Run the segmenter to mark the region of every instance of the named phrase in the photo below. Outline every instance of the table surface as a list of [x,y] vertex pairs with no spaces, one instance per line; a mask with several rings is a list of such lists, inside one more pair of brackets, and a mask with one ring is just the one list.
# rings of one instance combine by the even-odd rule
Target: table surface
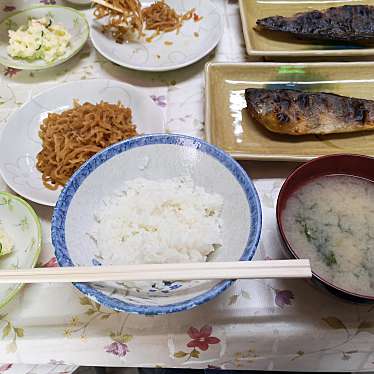
[[[0,363],[123,366],[153,366],[197,368],[215,367],[229,369],[340,371],[374,371],[374,307],[348,304],[316,288],[307,281],[294,280],[237,281],[229,290],[212,301],[191,311],[165,316],[147,317],[123,314],[100,308],[78,293],[72,285],[47,284],[27,286],[11,304],[0,312]],[[62,82],[103,77],[108,77],[144,88],[165,113],[168,131],[203,136],[204,122],[204,64],[210,60],[239,62],[246,61],[237,0],[215,0],[216,5],[221,8],[224,15],[225,34],[217,49],[206,58],[190,67],[177,71],[165,73],[152,73],[136,72],[114,65],[95,52],[90,43],[73,59],[59,67],[40,72],[22,72],[0,66],[0,121],[3,126],[10,114],[36,93]],[[275,205],[278,191],[285,177],[297,165],[293,163],[243,162],[244,167],[254,179],[263,206],[263,231],[256,259],[279,259],[283,256],[276,228]],[[33,204],[43,223],[44,248],[39,263],[43,266],[56,266],[49,230],[52,209]],[[38,1],[1,0],[0,17]],[[189,348],[188,343],[193,340],[198,341],[195,349]],[[121,343],[112,339],[113,334],[122,336]],[[43,0],[39,3],[54,4],[55,0]]]

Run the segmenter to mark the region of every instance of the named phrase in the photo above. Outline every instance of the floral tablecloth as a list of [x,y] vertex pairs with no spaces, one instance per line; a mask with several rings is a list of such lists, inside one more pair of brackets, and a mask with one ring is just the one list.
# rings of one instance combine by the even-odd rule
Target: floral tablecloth
[[[20,364],[47,364],[44,372],[69,372],[77,365],[176,367],[274,370],[349,371],[374,371],[374,307],[348,304],[314,287],[306,281],[276,280],[239,281],[226,292],[214,300],[191,311],[165,316],[147,317],[117,313],[100,307],[81,295],[70,285],[47,284],[27,286],[12,303],[0,312],[0,372],[13,370]],[[165,113],[168,131],[203,136],[204,120],[203,106],[204,100],[203,68],[206,62],[213,59],[219,61],[246,61],[237,1],[214,0],[224,14],[225,34],[216,51],[202,61],[184,70],[158,74],[137,72],[118,67],[98,55],[89,42],[75,58],[59,67],[44,72],[22,72],[14,69],[0,67],[0,120],[3,125],[11,113],[36,93],[65,81],[106,77],[127,82],[144,88]],[[277,233],[274,210],[278,191],[285,176],[296,165],[289,163],[273,163],[245,162],[244,166],[255,180],[263,206],[263,232],[256,259],[282,258],[283,254]],[[49,224],[52,209],[32,204],[43,221],[44,246],[39,266],[56,266],[50,239]],[[1,0],[0,5],[0,17],[37,1]],[[41,3],[54,4],[55,0],[42,0]],[[28,372],[35,372],[32,365]]]

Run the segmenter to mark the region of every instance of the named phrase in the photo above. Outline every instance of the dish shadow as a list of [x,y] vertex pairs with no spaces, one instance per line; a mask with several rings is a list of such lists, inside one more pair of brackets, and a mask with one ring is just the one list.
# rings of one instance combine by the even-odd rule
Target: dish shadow
[[[278,307],[275,302],[275,294],[265,292],[271,298],[259,306],[255,301],[260,293],[261,284],[266,287],[266,282],[257,280],[248,280],[232,286],[231,293],[227,290],[216,298],[191,310],[172,314],[148,317],[124,313],[112,313],[110,318],[112,325],[125,323],[127,332],[143,338],[152,335],[181,335],[181,327],[185,326],[186,334],[192,320],[197,328],[207,323],[207,316],[209,316],[209,324],[219,328],[223,326],[236,325],[246,329],[251,328],[251,326],[272,327],[277,324],[287,324],[291,325],[300,324],[308,326],[319,323],[315,316],[315,311],[319,311],[324,304],[324,314],[332,316],[337,307],[341,307],[345,323],[348,328],[354,328],[357,324],[356,315],[358,309],[366,312],[368,305],[359,306],[345,301],[316,288],[308,280],[278,280],[277,285],[277,290],[290,290],[294,296],[291,301],[292,306]],[[60,326],[68,327],[68,322],[62,323],[61,320],[68,321],[72,314],[84,316],[85,310],[79,302],[79,296],[84,296],[71,285],[70,290],[61,284],[48,285],[49,290],[54,289],[56,296],[61,292],[69,292],[70,301],[69,310],[63,309],[58,313],[51,315],[42,308],[42,312],[29,315],[24,320],[24,326]],[[239,300],[237,305],[230,306],[230,297],[235,294],[234,287],[239,287],[252,295],[254,301],[247,301],[244,306]],[[89,328],[89,338],[101,337],[103,329],[107,328],[107,321],[98,319],[95,322],[95,328]],[[11,313],[17,311],[20,305],[16,300],[8,308]],[[39,292],[46,292],[44,285],[34,285],[33,288]],[[248,342],[248,335],[236,336],[236,339],[243,339],[244,347]],[[39,338],[43,340],[47,334],[40,334]],[[256,296],[250,291],[257,288]]]
[[70,2],[66,0],[62,0],[62,5],[69,7],[72,7],[78,10],[85,10],[90,8],[91,6],[91,4],[81,4],[73,2]]
[[[10,71],[9,76],[11,83],[33,84],[42,83],[50,83],[52,76],[55,82],[58,80],[58,77],[62,77],[70,72],[73,72],[78,65],[81,59],[88,53],[88,49],[92,48],[87,41],[86,41],[81,50],[68,60],[57,66],[40,70],[24,70],[25,74],[13,74],[13,70]],[[3,74],[6,76],[9,68],[4,66]],[[17,68],[14,72],[18,72]]]
[[18,196],[27,202],[34,210],[41,221],[45,221],[50,222],[52,218],[53,212],[54,207],[49,206],[40,204],[32,201],[25,197],[19,194],[11,188],[8,186],[2,189],[6,192],[8,192],[13,195]]
[[252,160],[237,160],[249,176],[253,179],[273,179],[284,178],[288,175],[294,170],[302,164],[302,162],[288,161],[274,161],[268,162]]
[[[108,60],[103,57],[103,61],[101,61],[101,67],[110,78],[116,79],[131,84],[143,87],[156,87],[163,86],[172,87],[178,84],[182,83],[202,74],[206,63],[210,62],[215,56],[216,48],[202,59],[190,65],[179,69],[161,72],[154,72],[131,69],[114,63]],[[123,76],[125,72],[127,76]]]

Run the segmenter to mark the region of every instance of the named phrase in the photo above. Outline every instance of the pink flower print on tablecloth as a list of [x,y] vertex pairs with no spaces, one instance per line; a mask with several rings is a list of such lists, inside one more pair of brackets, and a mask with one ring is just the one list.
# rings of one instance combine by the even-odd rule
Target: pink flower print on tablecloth
[[158,96],[154,95],[150,95],[151,99],[153,100],[155,104],[161,107],[166,107],[167,103],[166,102],[166,97],[163,95]]
[[174,358],[183,358],[187,361],[193,358],[198,359],[202,351],[204,352],[208,350],[210,345],[215,345],[220,343],[221,341],[220,339],[212,335],[212,326],[204,325],[200,330],[192,326],[187,330],[188,336],[192,339],[185,345],[189,348],[192,348],[192,350],[188,352],[182,351],[178,351],[173,354]]
[[14,5],[6,5],[3,7],[3,11],[6,12],[11,12],[17,9],[16,8]]
[[222,368],[218,366],[210,365],[209,366],[208,364],[207,369],[222,370]]
[[115,341],[116,342],[113,342],[109,345],[105,347],[105,351],[119,357],[124,357],[129,351],[127,344]]
[[8,67],[6,68],[5,68],[4,72],[4,76],[11,78],[15,76],[15,75],[22,70],[14,68]]
[[0,366],[0,373],[2,373],[6,371],[12,367],[12,364],[3,364],[1,365]]
[[282,308],[287,305],[292,305],[292,299],[294,299],[294,295],[292,291],[288,290],[275,290],[275,301],[276,305]]
[[208,349],[210,344],[211,345],[220,343],[220,339],[216,337],[212,337],[211,335],[212,331],[212,327],[207,325],[204,325],[199,331],[198,329],[194,327],[190,327],[187,332],[189,336],[190,336],[192,340],[191,341],[187,343],[187,347],[194,348],[198,348],[203,351],[209,350]]
[[58,267],[58,263],[57,262],[56,257],[52,257],[49,261],[41,265],[40,267],[44,268],[51,267]]

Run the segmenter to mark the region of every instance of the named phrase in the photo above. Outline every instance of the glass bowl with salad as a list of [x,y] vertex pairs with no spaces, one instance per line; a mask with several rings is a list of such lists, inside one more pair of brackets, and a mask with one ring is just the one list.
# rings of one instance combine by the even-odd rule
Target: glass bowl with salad
[[[23,268],[21,269],[33,268],[36,264],[41,250],[42,234],[40,220],[31,206],[25,200],[6,192],[0,192],[0,269],[12,269]],[[22,284],[0,284],[0,308],[10,302],[22,288]]]
[[66,61],[76,54],[83,46],[87,39],[89,34],[89,28],[86,20],[83,14],[71,8],[56,6],[36,6],[12,14],[0,22],[0,63],[8,67],[26,70],[36,70],[48,68],[62,63]]

